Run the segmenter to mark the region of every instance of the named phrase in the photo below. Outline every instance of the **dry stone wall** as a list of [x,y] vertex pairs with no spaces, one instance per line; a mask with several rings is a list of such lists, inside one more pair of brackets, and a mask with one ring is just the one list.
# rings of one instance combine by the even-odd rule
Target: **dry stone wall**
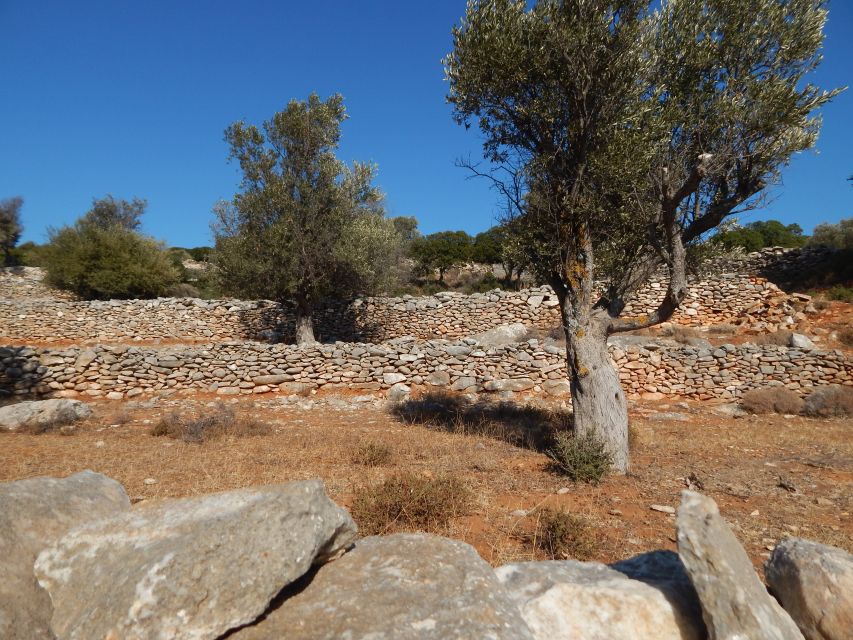
[[[50,343],[54,342],[95,343],[148,342],[159,340],[190,343],[231,340],[289,341],[293,335],[294,315],[292,308],[267,301],[211,300],[162,298],[153,300],[65,301],[46,299],[0,299],[0,338],[10,342]],[[472,295],[450,292],[421,297],[374,297],[357,299],[348,303],[329,303],[316,309],[315,332],[321,341],[381,342],[408,335],[420,339],[467,337],[502,325],[517,323],[548,331],[560,326],[556,296],[548,286],[517,291],[495,291]],[[722,274],[693,283],[688,298],[672,320],[687,325],[741,324],[754,330],[796,324],[809,297],[790,296],[759,277],[736,274]],[[655,280],[626,308],[626,315],[644,313],[656,307],[665,292],[665,284]]]
[[[418,341],[401,339],[382,344],[352,343],[319,344],[308,348],[256,343],[229,343],[169,348],[109,346],[39,349],[27,347],[0,347],[0,388],[15,394],[121,398],[152,392],[188,390],[214,392],[221,395],[287,393],[340,389],[377,391],[401,383],[469,392],[529,392],[559,397],[568,396],[563,348],[536,340],[488,348],[472,339],[457,341]],[[705,399],[737,397],[750,388],[780,385],[804,394],[817,385],[834,384],[853,385],[853,361],[842,352],[751,345],[726,345],[713,349],[693,347],[664,347],[652,344],[611,347],[610,352],[625,387],[632,396],[649,393]]]

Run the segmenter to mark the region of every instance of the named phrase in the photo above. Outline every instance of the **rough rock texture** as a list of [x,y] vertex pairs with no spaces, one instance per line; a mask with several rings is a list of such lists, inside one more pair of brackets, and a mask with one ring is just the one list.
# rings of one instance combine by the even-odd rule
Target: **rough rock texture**
[[52,637],[49,629],[52,610],[50,596],[39,586],[33,571],[33,564],[41,551],[54,543],[71,528],[82,523],[110,516],[130,508],[130,501],[119,483],[89,470],[64,478],[42,477],[0,484],[0,637],[4,640],[41,640]]
[[716,504],[712,499],[691,491],[684,491],[677,516],[677,535],[679,555],[699,596],[710,640],[802,640],[803,636],[792,619],[767,591],[755,573],[746,553],[720,514]]
[[797,624],[808,640],[849,640],[853,635],[853,556],[841,549],[798,538],[787,538],[777,545],[764,570],[768,586]]
[[529,330],[524,324],[518,323],[507,325],[502,325],[471,337],[478,343],[485,346],[497,346],[521,342],[526,338]]
[[22,428],[69,424],[88,417],[93,412],[87,404],[77,400],[61,399],[49,399],[37,401],[27,401],[0,407],[0,430],[16,431]]
[[229,492],[147,505],[111,519],[79,527],[65,535],[56,546],[41,553],[35,565],[36,575],[54,603],[53,630],[61,640],[124,639],[212,639],[233,628],[254,620],[282,588],[302,575],[314,564],[337,554],[351,543],[357,531],[348,513],[329,500],[319,479]]
[[[524,619],[537,640],[573,640],[580,637],[586,640],[702,640],[705,634],[696,596],[676,556],[662,552],[622,563],[619,571],[601,564],[570,561],[531,562],[507,565],[496,569],[497,576],[510,592],[520,608]],[[631,573],[640,577],[634,580]]]
[[424,534],[398,534],[385,537],[372,537],[359,541],[354,549],[339,559],[320,568],[303,588],[269,613],[265,619],[232,635],[228,640],[303,640],[323,638],[344,638],[348,640],[463,640],[531,639],[515,605],[501,587],[492,570],[468,544]]

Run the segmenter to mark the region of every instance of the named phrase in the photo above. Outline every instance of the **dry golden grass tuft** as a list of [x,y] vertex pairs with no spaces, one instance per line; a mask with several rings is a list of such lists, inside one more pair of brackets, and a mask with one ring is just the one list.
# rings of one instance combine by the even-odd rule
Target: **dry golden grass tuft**
[[420,531],[439,533],[445,532],[452,519],[469,514],[473,497],[470,490],[460,478],[448,475],[438,476],[434,478],[407,472],[402,472],[389,477],[379,484],[357,488],[351,507],[351,512],[362,533],[367,535],[384,534],[396,531]]
[[797,393],[783,387],[767,387],[759,389],[753,389],[743,394],[741,401],[743,408],[750,413],[759,414],[775,413],[780,414],[799,414],[803,408],[804,402]]
[[785,330],[778,330],[778,331],[756,335],[749,340],[756,345],[788,346],[790,343],[792,332]]
[[537,515],[536,526],[531,538],[533,545],[545,553],[549,559],[559,560],[572,559],[585,560],[591,558],[595,553],[597,547],[595,533],[586,518],[559,509],[543,508]]
[[384,443],[370,442],[358,447],[353,454],[352,459],[353,463],[371,467],[375,467],[387,465],[391,461],[393,454],[392,449]]
[[239,415],[231,408],[220,403],[211,410],[197,416],[175,412],[164,415],[151,431],[152,436],[164,436],[190,443],[199,443],[217,439],[228,436],[239,437],[250,437],[267,435],[271,434],[271,427],[267,424],[244,415]]

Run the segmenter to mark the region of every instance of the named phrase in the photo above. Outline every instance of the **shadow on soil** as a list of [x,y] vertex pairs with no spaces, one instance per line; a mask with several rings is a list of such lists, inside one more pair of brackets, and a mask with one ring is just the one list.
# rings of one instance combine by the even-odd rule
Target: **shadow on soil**
[[417,424],[453,433],[494,438],[516,446],[542,452],[551,446],[555,433],[572,430],[572,414],[568,411],[557,411],[507,402],[469,401],[463,397],[443,392],[433,392],[416,399],[411,399],[394,406],[391,412],[399,420],[407,424]]

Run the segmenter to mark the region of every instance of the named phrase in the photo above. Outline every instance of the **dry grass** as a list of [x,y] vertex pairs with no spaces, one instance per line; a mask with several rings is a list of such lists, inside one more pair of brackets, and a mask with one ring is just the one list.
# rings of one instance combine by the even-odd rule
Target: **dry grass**
[[384,534],[396,531],[422,531],[436,533],[445,532],[451,520],[468,513],[472,503],[472,494],[463,481],[456,477],[443,475],[433,478],[406,472],[394,475],[377,484],[360,488],[355,494],[351,507],[351,512],[362,533],[367,535]]
[[704,337],[701,332],[691,327],[675,324],[673,324],[661,329],[660,335],[671,338],[677,342],[689,345],[692,340],[702,338]]
[[724,323],[716,324],[708,326],[708,333],[718,335],[722,335],[733,334],[737,331],[737,327],[735,325]]
[[785,330],[779,330],[774,332],[759,334],[750,339],[751,342],[757,345],[786,346],[789,346],[792,335],[792,332]]
[[360,446],[354,451],[352,459],[353,463],[371,467],[385,466],[392,460],[392,450],[387,444],[371,442]]
[[549,559],[556,560],[574,559],[581,560],[586,560],[594,556],[597,546],[594,531],[586,519],[563,510],[544,508],[538,512],[536,527],[531,538],[534,546],[544,552]]
[[845,327],[837,331],[838,341],[845,345],[849,347],[853,347],[853,327]]
[[775,413],[780,414],[799,414],[803,408],[804,402],[797,393],[783,387],[768,387],[750,390],[743,394],[741,401],[743,408],[750,413],[757,414]]
[[213,409],[197,416],[175,412],[163,416],[150,432],[152,436],[164,436],[190,443],[200,443],[229,436],[234,437],[250,437],[268,435],[271,431],[271,427],[267,424],[244,415],[239,415],[232,409],[220,403]]
[[457,395],[441,391],[429,393],[417,399],[412,399],[397,405],[392,409],[393,414],[404,423],[422,425],[454,433],[498,439],[516,446],[541,451],[548,447],[556,434],[572,428],[571,414],[565,411],[558,411],[507,402],[493,402],[487,401],[471,402]]
[[574,481],[596,484],[600,483],[611,467],[612,459],[603,442],[591,432],[583,435],[576,435],[566,432],[557,433],[551,448],[545,452],[553,462],[554,469]]
[[842,417],[853,415],[853,388],[839,385],[831,385],[816,389],[806,398],[802,411],[806,416],[823,418]]

